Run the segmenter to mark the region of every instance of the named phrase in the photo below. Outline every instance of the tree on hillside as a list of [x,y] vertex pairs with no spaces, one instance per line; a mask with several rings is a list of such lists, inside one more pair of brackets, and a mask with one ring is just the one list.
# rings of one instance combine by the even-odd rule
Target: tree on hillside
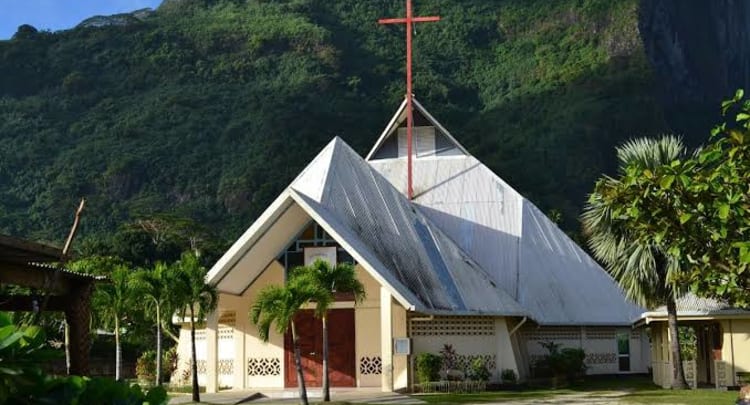
[[293,270],[292,277],[308,278],[318,285],[317,286],[328,294],[328,300],[316,301],[316,313],[322,320],[323,356],[323,379],[322,388],[324,401],[330,401],[330,384],[328,360],[329,353],[327,316],[331,305],[335,300],[335,294],[351,294],[355,302],[361,302],[365,297],[364,285],[356,278],[355,269],[351,263],[341,263],[333,266],[325,260],[317,259],[312,265],[299,267]]
[[161,385],[162,381],[162,329],[163,319],[165,315],[168,317],[173,313],[174,307],[174,302],[172,288],[175,278],[172,269],[163,262],[157,262],[152,269],[145,269],[138,271],[135,275],[134,280],[138,289],[147,299],[143,304],[144,309],[149,317],[153,317],[156,324],[156,386]]
[[284,334],[291,330],[300,401],[305,405],[309,404],[304,380],[298,336],[294,319],[302,306],[313,301],[326,307],[330,298],[330,294],[319,286],[317,282],[309,277],[291,277],[285,286],[269,286],[261,290],[256,300],[252,305],[250,315],[252,321],[258,328],[260,338],[267,342],[269,338],[270,328],[275,323],[277,333]]
[[181,318],[189,316],[191,329],[192,377],[192,402],[200,402],[200,396],[198,383],[197,362],[195,338],[195,324],[206,317],[210,313],[216,309],[218,302],[218,293],[216,287],[205,283],[206,268],[201,265],[198,257],[192,253],[184,253],[175,266],[174,284],[170,291],[173,296]]
[[132,281],[133,270],[122,264],[117,264],[109,269],[101,269],[101,273],[107,275],[108,280],[97,285],[92,298],[92,306],[101,325],[105,328],[110,328],[114,331],[115,341],[115,379],[120,381],[122,364],[121,334],[123,322],[128,318],[128,313],[138,306],[137,288]]
[[[673,136],[665,136],[659,139],[635,139],[617,148],[620,176],[616,178],[605,176],[598,181],[586,204],[582,218],[584,229],[594,255],[605,264],[608,271],[623,289],[628,297],[644,307],[667,305],[669,335],[677,337],[670,342],[673,371],[672,388],[688,389],[682,366],[682,357],[678,336],[676,299],[685,291],[677,281],[678,274],[687,267],[688,258],[666,250],[659,240],[650,236],[659,232],[651,227],[636,226],[620,220],[625,213],[636,214],[637,194],[624,193],[623,189],[634,183],[628,175],[636,171],[651,173],[658,168],[687,156],[686,148],[679,139]],[[643,208],[658,213],[660,208],[658,203],[653,206]]]

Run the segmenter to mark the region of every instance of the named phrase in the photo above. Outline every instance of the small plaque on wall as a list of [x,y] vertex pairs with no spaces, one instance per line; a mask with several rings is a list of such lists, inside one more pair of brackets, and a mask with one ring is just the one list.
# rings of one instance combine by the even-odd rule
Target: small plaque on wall
[[310,247],[304,248],[304,258],[306,266],[313,264],[317,259],[320,259],[326,261],[330,264],[333,265],[337,264],[337,250],[335,246],[333,247]]
[[393,341],[394,342],[393,347],[393,355],[411,355],[411,338],[394,338]]

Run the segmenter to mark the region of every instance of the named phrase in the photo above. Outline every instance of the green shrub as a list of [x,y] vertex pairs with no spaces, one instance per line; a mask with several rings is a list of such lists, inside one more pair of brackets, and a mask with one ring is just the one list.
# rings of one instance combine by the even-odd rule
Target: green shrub
[[62,352],[51,349],[48,345],[43,331],[37,326],[20,327],[12,323],[11,318],[7,313],[0,312],[0,387],[0,404],[89,404],[104,405],[108,404],[127,405],[166,405],[168,399],[165,389],[158,387],[145,392],[137,385],[131,385],[125,382],[118,382],[109,378],[90,378],[77,376],[61,377],[50,376],[43,373],[40,365],[50,360],[61,356]]
[[416,356],[416,372],[419,383],[426,383],[439,380],[439,374],[442,364],[442,359],[440,356],[430,353],[421,353]]
[[517,381],[517,377],[516,372],[512,369],[503,369],[501,373],[501,382],[504,383],[511,384],[515,384]]
[[570,381],[584,373],[586,369],[585,360],[586,355],[584,350],[579,348],[560,348],[560,344],[551,341],[547,342],[538,342],[549,352],[544,358],[536,362],[534,366],[536,377],[547,376],[559,377],[564,376]]
[[488,381],[490,377],[490,373],[487,368],[485,360],[481,358],[475,358],[470,365],[470,376],[472,380],[479,381]]
[[140,383],[141,382],[152,383],[155,381],[156,367],[156,352],[152,350],[148,350],[143,352],[137,360],[136,365],[136,375]]

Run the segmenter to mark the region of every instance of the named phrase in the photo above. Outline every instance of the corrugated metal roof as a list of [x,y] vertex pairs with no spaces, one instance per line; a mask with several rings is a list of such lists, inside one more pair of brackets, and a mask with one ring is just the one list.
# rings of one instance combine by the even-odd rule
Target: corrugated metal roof
[[306,196],[308,206],[327,224],[346,235],[353,248],[376,258],[376,270],[397,287],[405,287],[409,293],[418,299],[423,312],[441,312],[480,313],[504,315],[524,315],[525,311],[504,291],[495,284],[491,277],[389,182],[340,139],[336,138],[326,149],[333,148],[330,160],[319,160],[330,165],[326,168],[309,168],[305,172],[326,175],[322,193],[309,186],[321,183],[317,180],[300,178],[291,185],[292,189]]
[[207,282],[216,283],[222,292],[240,294],[267,265],[267,259],[276,256],[282,245],[265,243],[281,231],[283,240],[302,229],[304,221],[300,220],[291,225],[275,229],[275,225],[284,219],[290,203],[316,221],[360,262],[380,281],[392,289],[394,296],[413,310],[430,314],[485,314],[515,316],[526,316],[526,311],[493,281],[492,277],[456,245],[448,236],[380,174],[339,138],[335,138],[303,171],[271,206],[229,250],[208,273]]
[[[574,242],[536,207],[475,158],[469,156],[434,157],[414,160],[414,180],[415,201],[419,209],[480,266],[490,274],[493,280],[522,306],[538,323],[552,325],[581,324],[630,324],[644,309],[627,300],[614,280]],[[406,190],[406,158],[371,160],[369,164],[390,180],[397,190]]]

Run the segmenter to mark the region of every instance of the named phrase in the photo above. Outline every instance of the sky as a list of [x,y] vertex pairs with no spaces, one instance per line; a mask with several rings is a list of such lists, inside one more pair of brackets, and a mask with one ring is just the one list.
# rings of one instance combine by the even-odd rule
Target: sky
[[108,15],[132,11],[144,8],[156,8],[162,0],[0,0],[0,40],[10,38],[17,31],[18,25],[29,24],[40,30],[49,30],[53,31],[72,28],[86,18],[97,15]]

